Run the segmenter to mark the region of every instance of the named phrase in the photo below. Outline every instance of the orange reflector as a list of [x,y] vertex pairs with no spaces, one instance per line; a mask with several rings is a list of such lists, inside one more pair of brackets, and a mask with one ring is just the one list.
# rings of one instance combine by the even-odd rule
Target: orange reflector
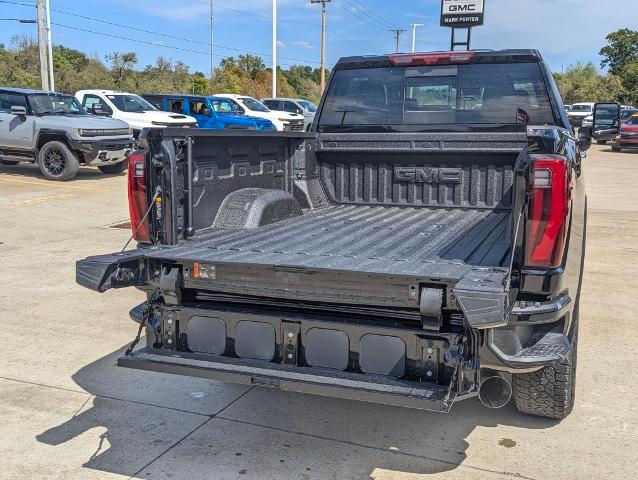
[[195,278],[199,278],[199,263],[195,262],[193,266],[193,277]]

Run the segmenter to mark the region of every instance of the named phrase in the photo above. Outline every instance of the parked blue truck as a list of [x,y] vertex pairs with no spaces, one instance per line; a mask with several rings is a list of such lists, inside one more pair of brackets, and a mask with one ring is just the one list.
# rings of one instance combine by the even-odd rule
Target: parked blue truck
[[182,95],[178,94],[147,94],[142,97],[161,111],[180,113],[194,117],[197,121],[198,127],[202,128],[222,130],[227,129],[243,129],[263,131],[272,131],[276,129],[270,120],[245,116],[238,110],[232,102],[225,98],[210,96]]

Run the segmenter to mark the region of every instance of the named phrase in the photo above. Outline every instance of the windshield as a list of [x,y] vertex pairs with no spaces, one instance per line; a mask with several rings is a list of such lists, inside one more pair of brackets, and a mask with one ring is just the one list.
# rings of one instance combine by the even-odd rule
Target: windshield
[[154,111],[157,109],[144,99],[136,95],[107,95],[107,97],[115,106],[119,110],[123,112],[127,112],[140,113],[148,111]]
[[319,124],[320,128],[349,126],[380,125],[385,126],[402,125],[496,124],[500,125],[553,124],[554,120],[546,87],[538,63],[521,63],[517,64],[483,64],[373,68],[367,69],[340,70],[335,73],[327,94]]
[[590,105],[573,105],[571,109],[571,112],[583,112],[592,113],[594,108]]
[[227,114],[238,114],[239,112],[234,102],[228,99],[215,98],[211,98],[210,102],[215,112]]
[[240,99],[247,108],[252,111],[264,112],[268,112],[271,110],[267,106],[255,99],[251,97],[240,97]]
[[297,103],[301,104],[304,108],[310,112],[314,112],[313,113],[317,111],[317,106],[311,102],[304,100],[297,100]]
[[626,123],[630,125],[638,125],[638,116],[633,116],[629,118]]
[[56,94],[33,94],[28,96],[29,102],[33,112],[36,115],[61,115],[72,114],[81,115],[86,113],[85,111],[76,98],[70,95]]

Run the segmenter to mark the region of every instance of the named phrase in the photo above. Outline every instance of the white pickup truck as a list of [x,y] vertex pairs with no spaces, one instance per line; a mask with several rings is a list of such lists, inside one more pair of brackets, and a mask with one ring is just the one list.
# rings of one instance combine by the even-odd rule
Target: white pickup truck
[[148,102],[139,96],[131,93],[108,90],[80,90],[75,95],[85,109],[91,113],[107,116],[125,121],[133,128],[133,134],[136,139],[143,128],[182,127],[197,127],[196,119],[181,113],[175,113],[160,111]]

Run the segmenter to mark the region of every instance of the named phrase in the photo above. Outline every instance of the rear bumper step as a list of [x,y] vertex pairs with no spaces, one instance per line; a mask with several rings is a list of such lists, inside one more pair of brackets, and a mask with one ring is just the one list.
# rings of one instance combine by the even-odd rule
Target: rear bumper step
[[267,386],[289,391],[349,399],[447,413],[455,401],[455,393],[449,395],[447,386],[398,380],[382,376],[352,373],[319,368],[304,367],[302,373],[299,368],[253,360],[187,353],[177,353],[163,354],[154,349],[144,348],[134,352],[130,355],[118,358],[118,366],[129,368],[196,377],[249,385]]

